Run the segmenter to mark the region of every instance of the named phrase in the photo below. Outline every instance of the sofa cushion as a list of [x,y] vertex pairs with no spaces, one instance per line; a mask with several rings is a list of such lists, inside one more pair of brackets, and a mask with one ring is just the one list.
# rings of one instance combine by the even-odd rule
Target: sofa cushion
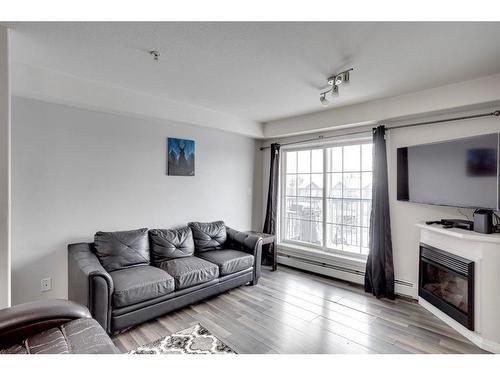
[[247,253],[241,251],[229,249],[224,249],[222,250],[218,250],[203,252],[197,255],[199,257],[217,265],[219,268],[219,272],[220,276],[231,274],[236,272],[251,268],[254,262],[254,256]]
[[151,260],[154,265],[159,265],[163,262],[174,259],[193,255],[194,251],[194,243],[191,229],[188,227],[177,229],[153,229],[149,231],[151,251]]
[[169,274],[172,275],[175,281],[175,290],[182,289],[204,283],[216,279],[219,275],[219,270],[218,266],[214,264],[194,256],[190,257],[180,258],[168,261],[162,264],[162,268]]
[[187,225],[192,229],[196,252],[200,252],[217,249],[221,249],[223,245],[226,241],[227,236],[225,223],[222,221],[218,221],[214,222],[205,223],[197,222],[191,222]]
[[103,267],[109,272],[136,266],[149,264],[150,259],[149,252],[148,230],[144,228],[136,230],[113,232],[97,232],[94,237],[95,249],[96,254]]
[[118,308],[127,306],[168,294],[174,291],[174,278],[162,269],[150,266],[140,266],[114,271],[110,273],[114,283],[113,306]]

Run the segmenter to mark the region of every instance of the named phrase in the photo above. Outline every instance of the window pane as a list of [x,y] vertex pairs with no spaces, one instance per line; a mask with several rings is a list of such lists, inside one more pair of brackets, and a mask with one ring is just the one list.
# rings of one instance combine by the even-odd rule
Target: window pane
[[333,198],[341,198],[342,196],[343,187],[342,182],[342,173],[329,173],[327,176],[328,192],[327,196]]
[[343,250],[346,251],[356,253],[360,253],[361,251],[360,247],[361,243],[361,228],[356,227],[352,227],[344,226],[343,229]]
[[311,152],[312,151],[309,150],[305,151],[300,151],[297,153],[298,163],[297,172],[300,173],[310,173],[310,156]]
[[343,192],[343,198],[360,198],[361,194],[361,173],[344,173],[343,176],[344,191]]
[[296,240],[306,242],[310,242],[311,236],[311,222],[309,221],[300,220],[296,220]]
[[322,222],[317,222],[313,221],[312,223],[311,221],[311,243],[322,246],[323,240],[323,227]]
[[372,183],[372,144],[352,145],[286,152],[286,175],[283,182],[285,186],[283,208],[283,239],[295,241],[328,249],[366,255],[369,251],[369,226],[371,210]]
[[286,173],[296,173],[297,167],[297,153],[295,152],[286,152]]
[[343,207],[342,224],[349,225],[360,226],[361,224],[360,205],[360,201],[356,201],[344,200]]
[[294,218],[298,217],[297,198],[293,197],[287,197],[286,199],[285,212],[285,218],[293,217]]
[[311,220],[311,209],[310,198],[303,198],[299,197],[298,199],[297,197],[297,207],[298,217],[301,219]]
[[311,177],[311,196],[316,197],[322,197],[323,195],[323,174],[312,174]]
[[309,197],[311,194],[311,182],[310,184],[311,175],[309,174],[299,174],[298,176],[297,174],[298,188],[298,196]]
[[327,171],[330,172],[341,172],[343,163],[342,158],[342,147],[335,147],[327,149],[327,160],[328,166]]
[[343,153],[344,161],[344,172],[355,171],[359,171],[361,167],[360,160],[361,155],[360,154],[360,145],[352,145],[344,147],[344,155]]
[[341,224],[342,222],[342,200],[340,199],[327,199],[327,215],[326,220],[328,223]]
[[316,149],[312,150],[312,155],[311,172],[314,173],[322,173],[323,171],[323,149]]
[[298,219],[288,218],[285,221],[285,239],[292,240],[297,240],[298,238]]
[[362,187],[362,198],[365,199],[371,199],[372,197],[372,172],[363,172],[362,175],[361,185]]
[[362,170],[365,171],[372,171],[372,157],[373,147],[372,143],[368,143],[370,144],[363,144],[362,147]]
[[370,218],[371,210],[371,200],[367,200],[369,201],[362,201],[361,204],[362,215],[361,216],[361,226],[365,227],[369,227]]
[[324,220],[323,219],[323,202],[322,198],[311,198],[311,220],[320,221]]
[[288,196],[296,196],[297,194],[297,176],[295,175],[286,175],[286,187],[285,194]]
[[361,253],[367,255],[369,252],[369,231],[367,228],[363,228],[362,231],[362,242]]
[[342,250],[342,227],[338,225],[328,224],[326,226],[327,234],[326,238],[327,244],[325,245],[329,248],[330,248],[338,250]]

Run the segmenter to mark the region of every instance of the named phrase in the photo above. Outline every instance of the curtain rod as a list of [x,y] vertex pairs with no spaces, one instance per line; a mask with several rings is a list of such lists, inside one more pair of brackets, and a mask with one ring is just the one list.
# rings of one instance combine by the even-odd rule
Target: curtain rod
[[[386,130],[396,129],[426,125],[456,121],[479,118],[486,117],[500,117],[500,110],[496,110],[491,112],[473,115],[450,118],[440,120],[436,120],[414,123],[396,126],[388,127],[387,126]],[[303,140],[296,141],[284,143],[280,144],[283,146],[304,143],[320,140],[335,138],[351,135],[367,133],[367,129],[362,131],[358,131],[347,133],[325,136],[321,135],[316,137]],[[270,146],[259,147],[261,151],[270,148]]]

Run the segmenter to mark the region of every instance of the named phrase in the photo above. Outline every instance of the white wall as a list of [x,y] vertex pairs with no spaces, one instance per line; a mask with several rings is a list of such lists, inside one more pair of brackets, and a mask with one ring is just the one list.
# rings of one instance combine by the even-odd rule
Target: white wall
[[[255,228],[252,224],[259,223],[261,186],[260,160],[254,139],[207,128],[165,121],[142,119],[86,110],[29,99],[15,97],[13,101],[12,138],[12,290],[13,304],[44,298],[67,298],[67,243],[92,240],[97,230],[123,230],[143,227],[164,228],[184,224],[191,220],[205,221],[223,219],[231,226],[243,230]],[[166,137],[190,138],[196,141],[196,177],[166,176]],[[53,291],[40,293],[40,279],[51,276],[53,280]],[[254,188],[258,199],[252,197]]]
[[11,114],[10,105],[10,88],[9,55],[9,32],[7,28],[0,26],[0,309],[10,305],[11,276],[10,273],[10,186],[11,182],[10,175],[10,159],[11,151],[10,147],[11,131],[11,125],[10,118]]
[[[500,117],[462,121],[392,130],[388,131],[387,142],[391,223],[394,259],[395,276],[396,280],[409,282],[415,285],[413,289],[396,285],[396,290],[404,294],[417,296],[419,230],[414,225],[419,221],[434,220],[444,218],[465,218],[455,208],[415,204],[406,202],[401,202],[396,199],[396,148],[405,146],[490,133],[500,131]],[[346,129],[335,132],[328,132],[268,140],[260,144],[267,145],[273,142],[283,143],[311,138],[321,135],[325,136],[353,132],[353,129]],[[262,203],[264,207],[266,202],[269,167],[269,149],[263,151],[262,169],[263,177],[262,183],[263,199]],[[467,113],[456,113],[456,114],[425,118],[420,119],[419,121],[462,115]],[[472,210],[461,209],[462,212],[472,218]],[[486,108],[473,113],[489,112],[493,108]],[[369,133],[371,127],[363,127],[355,131],[366,129]],[[393,126],[404,123],[393,122],[387,126]]]
[[[394,257],[395,279],[412,282],[417,287],[418,275],[418,253],[419,231],[414,224],[419,221],[434,220],[444,218],[459,218],[466,219],[455,208],[417,204],[405,202],[401,202],[396,199],[396,172],[397,164],[396,149],[400,147],[483,134],[491,133],[500,131],[500,118],[486,118],[480,119],[410,128],[391,130],[387,139],[389,178],[389,188],[392,236]],[[472,219],[472,210],[461,209],[461,211]]]

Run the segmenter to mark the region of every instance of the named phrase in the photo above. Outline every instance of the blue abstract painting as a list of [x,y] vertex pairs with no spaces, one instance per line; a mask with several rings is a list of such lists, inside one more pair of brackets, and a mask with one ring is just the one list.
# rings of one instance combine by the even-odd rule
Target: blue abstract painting
[[168,167],[167,174],[177,176],[195,176],[195,142],[191,140],[175,138],[167,138],[168,152]]

